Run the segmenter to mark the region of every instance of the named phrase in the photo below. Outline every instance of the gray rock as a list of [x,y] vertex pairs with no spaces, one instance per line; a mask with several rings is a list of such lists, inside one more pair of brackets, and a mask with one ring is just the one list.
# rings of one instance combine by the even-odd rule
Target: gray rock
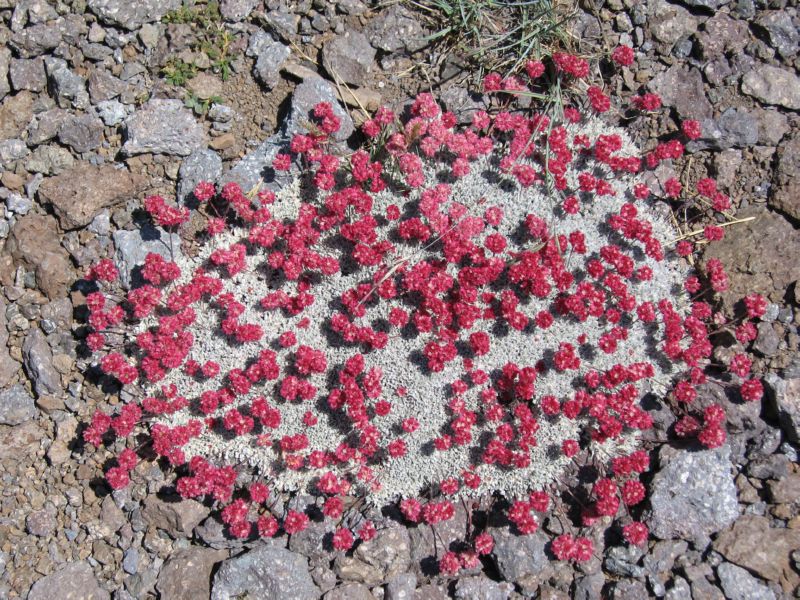
[[31,199],[25,196],[12,192],[5,201],[6,208],[17,215],[24,215],[28,213],[34,204]]
[[576,579],[574,592],[573,596],[574,600],[594,600],[602,597],[602,590],[605,583],[605,578],[601,572],[596,574],[584,576]]
[[328,102],[332,105],[334,114],[339,118],[341,123],[340,130],[332,136],[335,141],[343,141],[350,137],[354,130],[353,122],[347,111],[340,105],[333,84],[320,77],[312,77],[303,81],[294,91],[291,102],[291,111],[284,129],[286,139],[291,139],[296,133],[307,133],[306,125],[309,121],[311,112],[316,105],[321,102]]
[[656,43],[656,48],[661,54],[668,55],[679,40],[687,38],[696,32],[698,26],[697,19],[684,7],[670,3],[665,0],[656,0],[648,3],[648,24],[653,37]]
[[482,576],[477,576],[473,577],[463,577],[456,580],[455,595],[456,600],[507,600],[513,590],[513,585],[507,583],[499,583]]
[[107,71],[101,68],[94,68],[87,79],[88,90],[92,103],[96,104],[103,101],[110,100],[117,97],[125,91],[127,84]]
[[16,161],[26,157],[30,153],[24,141],[20,139],[8,139],[0,141],[0,165],[4,168],[8,168]]
[[138,549],[132,546],[125,550],[123,557],[122,567],[125,572],[129,574],[137,574],[140,558]]
[[0,392],[0,423],[7,425],[18,425],[26,421],[35,417],[37,413],[33,398],[25,389],[22,385],[18,384],[8,389]]
[[98,117],[88,114],[74,116],[64,121],[58,132],[58,138],[60,142],[70,147],[77,153],[84,153],[95,149],[101,145],[103,138],[103,132],[104,124]]
[[339,586],[329,591],[323,596],[324,600],[376,600],[370,591],[369,587],[359,583],[354,583],[350,582]]
[[650,499],[651,508],[647,517],[647,522],[653,535],[662,539],[676,538],[694,540],[701,546],[708,536],[730,525],[738,517],[738,507],[736,489],[731,472],[730,449],[728,444],[714,450],[692,451],[675,451],[666,446],[662,447],[659,453],[660,469],[652,481]]
[[408,570],[411,562],[410,545],[410,539],[406,527],[390,527],[378,531],[373,539],[358,546],[354,552],[354,557],[380,570],[384,580],[388,580]]
[[209,597],[211,574],[215,564],[224,560],[228,557],[228,552],[224,550],[215,550],[194,546],[176,551],[165,563],[159,573],[156,587],[162,600],[192,600]]
[[604,564],[605,569],[610,573],[624,577],[639,578],[644,578],[645,573],[645,569],[637,564],[641,560],[642,554],[642,550],[635,546],[614,546],[607,549]]
[[660,95],[665,106],[674,108],[682,120],[689,119],[703,120],[711,118],[713,111],[711,104],[707,98],[704,91],[702,76],[698,70],[678,63],[653,78],[648,85],[651,90]]
[[140,29],[138,33],[139,40],[146,49],[150,49],[155,48],[162,34],[162,30],[163,26],[160,24],[145,23]]
[[417,577],[412,573],[404,573],[396,576],[387,582],[385,589],[385,595],[384,600],[412,600],[417,583]]
[[132,3],[126,0],[88,0],[88,8],[106,24],[119,26],[132,31],[137,29],[145,23],[158,21],[168,12],[180,8],[182,0],[140,0]]
[[643,562],[644,566],[650,573],[655,574],[669,573],[672,569],[676,559],[681,556],[683,556],[688,548],[687,542],[680,540],[658,541],[652,548],[643,558]]
[[86,80],[69,69],[65,60],[53,57],[45,57],[44,62],[50,90],[61,108],[73,108],[84,110],[89,109],[90,99],[86,89]]
[[226,105],[217,103],[213,103],[208,113],[208,118],[216,123],[228,123],[234,118],[234,112],[232,108]]
[[782,140],[786,134],[790,129],[787,116],[775,109],[758,109],[756,113],[759,123],[759,144],[770,146],[777,146]]
[[676,575],[673,579],[672,586],[666,591],[665,600],[684,600],[692,597],[690,586],[686,579]]
[[98,114],[106,126],[115,126],[120,124],[127,116],[129,112],[124,104],[116,100],[108,100],[97,103],[96,107]]
[[724,12],[719,12],[703,23],[703,31],[697,33],[696,37],[703,60],[709,61],[717,59],[724,61],[724,55],[736,54],[743,50],[749,39],[748,27],[746,22],[732,18]]
[[129,156],[145,153],[151,153],[186,156],[199,149],[206,147],[206,138],[203,128],[196,120],[191,112],[185,108],[180,100],[151,99],[125,121],[126,140],[121,150],[124,155]]
[[309,575],[307,560],[302,556],[276,545],[266,544],[224,562],[214,577],[211,594],[211,600],[231,600],[245,595],[253,600],[271,600],[277,598],[284,600],[316,600],[321,594]]
[[793,443],[800,443],[800,378],[794,377],[782,377],[774,373],[768,373],[764,378],[768,406],[770,411],[777,416],[784,432]]
[[12,59],[10,64],[9,73],[13,89],[17,91],[22,90],[27,90],[38,93],[45,89],[47,82],[43,59],[39,58],[27,59],[22,58],[20,59]]
[[746,570],[738,566],[725,562],[717,567],[717,574],[720,580],[722,588],[728,600],[775,600],[775,595],[769,588],[762,584]]
[[144,521],[148,524],[161,529],[167,532],[174,537],[192,535],[192,530],[204,519],[208,516],[210,509],[199,502],[190,499],[168,502],[154,496],[150,496],[146,499],[142,515]]
[[491,555],[503,579],[511,582],[515,582],[533,575],[538,575],[548,566],[549,562],[544,550],[547,540],[540,530],[531,535],[518,535],[512,532],[506,527],[500,528],[490,528],[490,532],[495,541],[493,550]]
[[8,78],[10,66],[10,62],[12,61],[10,48],[4,47],[0,47],[0,100],[6,96],[11,90],[11,86],[9,85]]
[[640,600],[644,598],[648,598],[648,593],[644,583],[636,580],[622,580],[615,582],[611,590],[611,594],[610,598],[613,600]]
[[395,4],[382,11],[367,24],[365,31],[373,47],[386,52],[396,52],[402,50],[414,52],[424,47],[427,43],[424,38],[426,34],[415,15],[399,4]]
[[711,149],[719,151],[731,148],[744,148],[754,146],[759,140],[759,123],[757,118],[754,114],[743,109],[729,108],[716,120],[707,119],[702,122],[702,137],[695,141],[690,142],[687,146],[688,150],[693,152],[697,150]]
[[261,0],[222,0],[220,7],[220,13],[227,21],[237,22],[246,19],[259,4]]
[[755,98],[766,104],[782,106],[794,110],[800,109],[800,77],[788,70],[759,63],[756,68],[746,73],[742,80],[742,92]]
[[24,364],[26,371],[33,382],[37,395],[58,395],[62,394],[61,377],[53,365],[53,354],[42,331],[38,328],[32,328],[26,336],[23,345],[23,352]]
[[33,173],[40,173],[44,175],[57,175],[70,168],[74,165],[75,161],[74,157],[67,149],[60,146],[50,144],[38,146],[24,162],[26,170]]
[[265,45],[273,42],[274,38],[263,29],[256,29],[250,36],[245,54],[250,57],[255,58],[259,55],[262,49]]
[[797,27],[793,22],[792,17],[784,10],[776,10],[763,13],[754,23],[756,30],[764,34],[771,47],[775,49],[783,58],[790,58],[796,55],[798,51],[798,44],[800,41],[800,34]]
[[326,539],[331,536],[336,527],[334,522],[330,519],[324,519],[320,521],[311,520],[306,528],[302,531],[292,535],[290,538],[288,546],[289,550],[303,555],[312,560],[327,556],[328,552],[325,547]]
[[115,260],[116,265],[120,272],[120,282],[125,289],[129,289],[134,279],[134,272],[137,267],[143,265],[146,255],[152,251],[171,261],[170,239],[172,251],[176,253],[180,251],[180,236],[176,233],[167,233],[164,229],[146,226],[136,230],[119,230],[114,232],[113,237],[116,249]]
[[70,115],[68,111],[58,108],[54,108],[38,114],[31,120],[27,128],[28,137],[27,141],[30,146],[41,144],[55,137],[62,124]]
[[685,5],[695,8],[703,8],[711,10],[715,10],[722,6],[727,4],[732,0],[681,0]]
[[780,339],[771,323],[762,322],[757,325],[757,330],[758,334],[756,340],[754,341],[753,348],[764,356],[773,356],[777,351],[781,340]]
[[265,21],[282,37],[286,38],[297,34],[300,20],[300,16],[294,13],[289,11],[285,8],[280,8],[276,10],[271,10],[265,14]]
[[485,110],[487,106],[482,96],[470,94],[470,91],[459,85],[453,85],[440,94],[440,99],[444,104],[446,110],[455,114],[459,123],[463,125],[470,124],[475,113],[481,110]]
[[56,48],[61,42],[63,38],[63,33],[57,21],[55,22],[38,24],[24,29],[16,33],[11,37],[10,44],[22,57],[29,58],[39,56]]
[[780,146],[777,153],[778,158],[773,181],[773,190],[767,202],[770,206],[795,219],[800,219],[800,182],[797,177],[798,169],[800,169],[800,134],[794,133],[785,140]]
[[27,600],[52,600],[56,598],[67,600],[109,600],[110,596],[108,592],[101,588],[88,562],[82,561],[68,563],[52,574],[42,578],[35,582],[28,593]]
[[280,82],[280,70],[290,55],[291,51],[289,46],[277,41],[269,39],[260,44],[256,62],[253,69],[254,77],[268,90],[272,89]]
[[185,202],[196,186],[201,181],[209,181],[214,183],[218,180],[222,173],[222,160],[220,156],[212,150],[200,150],[194,152],[185,159],[182,163],[179,170],[178,177],[177,198],[179,202]]
[[322,51],[322,64],[326,71],[330,74],[334,81],[341,81],[359,86],[364,85],[373,67],[376,51],[371,45],[366,35],[360,32],[349,30],[344,34],[336,37],[325,44]]

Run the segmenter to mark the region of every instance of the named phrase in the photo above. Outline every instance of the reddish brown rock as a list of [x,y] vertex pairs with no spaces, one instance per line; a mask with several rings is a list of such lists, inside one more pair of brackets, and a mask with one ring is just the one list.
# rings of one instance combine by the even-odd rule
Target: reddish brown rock
[[17,264],[34,273],[38,287],[51,299],[67,296],[71,283],[76,279],[66,251],[59,244],[61,236],[55,219],[48,215],[29,214],[19,219],[9,234],[5,249]]
[[81,163],[79,166],[44,180],[38,190],[40,202],[52,205],[61,226],[66,230],[79,228],[88,225],[102,209],[127,201],[143,189],[146,182],[144,177],[109,165],[97,166]]
[[790,554],[800,546],[800,530],[771,528],[769,518],[752,515],[744,515],[737,520],[731,528],[721,533],[714,543],[714,549],[724,556],[727,560],[742,567],[764,579],[780,583],[785,591],[790,592],[800,584],[800,575],[792,568]]
[[767,296],[770,301],[780,303],[792,283],[800,278],[800,264],[797,260],[797,249],[800,245],[800,233],[785,218],[765,208],[752,208],[738,213],[736,218],[757,217],[751,221],[727,227],[725,238],[708,246],[705,259],[716,258],[721,259],[729,278],[729,289],[721,294],[725,304],[729,307],[746,295],[756,290]]

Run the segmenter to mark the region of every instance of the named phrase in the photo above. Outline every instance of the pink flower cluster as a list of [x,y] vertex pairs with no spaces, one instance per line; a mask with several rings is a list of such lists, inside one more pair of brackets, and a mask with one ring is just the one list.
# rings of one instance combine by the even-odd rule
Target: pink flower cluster
[[[277,474],[306,475],[328,518],[343,519],[346,497],[380,491],[380,472],[416,453],[428,416],[403,413],[410,391],[394,383],[371,359],[401,337],[413,339],[429,374],[452,374],[441,397],[428,398],[446,413],[446,424],[424,440],[432,460],[446,459],[468,448],[474,458],[423,489],[408,489],[398,506],[407,523],[434,526],[454,519],[457,497],[482,489],[484,472],[523,473],[531,467],[542,427],[564,423],[572,433],[554,445],[564,463],[580,459],[582,451],[652,428],[652,418],[639,404],[642,382],[655,376],[656,368],[623,352],[633,336],[648,331],[655,349],[682,372],[666,400],[678,417],[674,432],[713,449],[725,441],[725,412],[718,406],[694,409],[712,352],[711,333],[728,326],[742,342],[751,341],[767,301],[756,294],[745,298],[746,319],[729,324],[698,294],[728,289],[727,275],[719,261],[705,261],[703,276],[688,276],[683,287],[695,297],[686,311],[668,297],[644,300],[639,291],[656,283],[659,264],[694,252],[689,239],[668,247],[650,217],[651,191],[641,182],[621,190],[618,181],[684,153],[683,141],[699,137],[699,124],[685,121],[680,136],[660,142],[644,157],[627,154],[623,135],[569,133],[588,117],[575,107],[566,107],[564,123],[547,114],[517,110],[507,103],[492,113],[479,111],[465,128],[429,94],[418,96],[405,123],[384,107],[361,127],[373,146],[343,158],[332,154],[330,138],[341,126],[329,103],[314,108],[310,132],[296,135],[272,164],[278,171],[299,163],[320,197],[300,204],[294,218],[279,218],[275,194],[262,190],[255,199],[230,182],[221,191],[202,181],[194,190],[195,199],[215,209],[199,239],[209,250],[197,268],[149,253],[141,271],[146,284],[130,290],[124,302],[111,306],[102,291],[87,295],[91,329],[86,345],[98,353],[101,371],[124,385],[142,383],[149,394],[112,417],[97,411],[83,438],[96,446],[112,433],[123,439],[146,427],[154,452],[185,471],[175,485],[183,498],[214,498],[232,535],[241,538],[299,533],[309,525],[307,513],[289,509],[278,519],[266,504],[275,491],[256,475],[244,494],[235,468],[197,454],[197,447],[219,437],[233,437],[274,453]],[[649,466],[648,453],[637,449],[602,466],[574,531],[555,537],[550,547],[557,560],[584,562],[592,557],[591,529],[615,518],[629,544],[646,544],[647,527],[632,519],[647,494],[639,477]],[[500,173],[525,193],[543,189],[558,196],[553,215],[528,212],[514,222],[501,208],[476,197],[477,209],[453,190],[491,155]],[[537,533],[541,517],[561,504],[551,490],[535,490],[510,500],[507,518],[520,535]],[[463,550],[446,549],[439,557],[440,572],[449,576],[473,567],[495,544],[488,532],[475,530]],[[488,362],[503,330],[526,335],[549,350],[543,360]],[[486,93],[512,97],[537,85],[548,67],[531,60],[520,77],[486,76]],[[748,379],[752,362],[741,352],[727,366],[745,401],[759,401],[763,391],[759,379]],[[151,195],[144,204],[156,225],[175,228],[188,221],[190,213]],[[598,246],[591,228],[561,228],[559,222],[614,201],[600,226],[609,233]],[[343,553],[376,535],[371,521],[356,529],[340,523],[332,534],[331,547]],[[341,292],[320,324],[309,317],[325,298],[321,285],[354,271],[361,278]],[[196,343],[197,328],[210,323],[219,330],[232,357],[207,358]],[[556,77],[587,78],[590,64],[579,57],[559,52],[551,58]],[[135,351],[106,350],[109,328],[140,322]],[[106,475],[114,490],[126,486],[138,457],[127,448]],[[236,282],[261,268],[280,283],[265,294],[235,288]],[[714,210],[727,210],[731,202],[706,178],[696,184],[698,197]],[[109,289],[119,274],[111,261],[103,260],[86,277]],[[326,447],[314,437],[324,419],[335,421],[347,434]],[[585,97],[594,112],[608,112],[612,102],[600,87],[590,86]],[[196,397],[170,382],[173,372],[205,387]],[[637,110],[659,110],[660,98],[648,93],[632,100]],[[392,176],[402,180],[396,203],[378,208],[379,193],[396,192]],[[611,55],[616,64],[629,67],[635,56],[624,45]],[[554,393],[548,386],[551,377],[571,378],[569,393]],[[563,323],[578,324],[582,333],[563,339],[553,335]],[[320,326],[328,334],[318,343],[303,343],[303,332]],[[681,198],[687,192],[675,179],[664,183],[667,198]],[[430,165],[447,166],[447,180],[428,184]],[[276,329],[260,324],[254,314],[293,321]],[[723,229],[713,224],[702,231],[706,242],[722,239]]]

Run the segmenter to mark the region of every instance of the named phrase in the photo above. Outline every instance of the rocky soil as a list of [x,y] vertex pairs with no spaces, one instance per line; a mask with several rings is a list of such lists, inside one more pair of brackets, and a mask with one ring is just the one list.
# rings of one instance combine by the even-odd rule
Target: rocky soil
[[[0,0],[0,406],[0,597],[39,599],[255,598],[398,599],[614,598],[773,599],[800,597],[800,357],[798,353],[800,254],[800,16],[786,0],[611,0],[581,5],[569,25],[573,45],[588,55],[605,56],[621,42],[637,49],[636,65],[607,78],[612,95],[622,100],[645,89],[659,93],[667,107],[655,116],[617,115],[642,141],[676,132],[681,119],[699,119],[705,132],[684,160],[658,168],[654,184],[676,176],[686,183],[711,175],[734,201],[736,217],[756,218],[727,228],[726,239],[708,249],[727,266],[732,286],[722,299],[728,308],[745,293],[762,292],[771,302],[750,351],[768,392],[763,403],[744,403],[721,386],[708,383],[701,401],[722,403],[728,411],[728,444],[712,452],[663,444],[654,448],[647,522],[653,535],[646,550],[597,539],[598,556],[575,569],[548,556],[543,535],[511,536],[506,527],[492,527],[497,545],[482,568],[450,580],[430,574],[431,558],[466,526],[466,510],[435,530],[403,527],[392,515],[378,515],[380,534],[348,555],[326,551],[321,541],[332,525],[321,520],[299,535],[249,543],[230,538],[208,506],[164,493],[168,477],[155,463],[142,465],[131,487],[113,494],[103,480],[105,454],[84,448],[79,432],[97,406],[126,401],[118,393],[98,387],[80,349],[85,291],[76,282],[97,259],[113,256],[126,274],[147,253],[164,247],[138,224],[142,197],[155,192],[183,199],[198,180],[240,180],[244,187],[255,185],[281,140],[302,128],[309,108],[321,100],[341,101],[342,144],[369,111],[384,103],[398,108],[419,90],[432,88],[456,114],[465,115],[479,103],[461,59],[425,45],[427,21],[399,4],[378,7],[361,0],[221,0],[219,21],[211,25],[215,43],[226,46],[223,64],[193,23],[175,17],[180,0]],[[178,60],[194,76],[179,86],[167,80],[164,69]],[[544,529],[558,533],[559,521],[550,519]],[[603,61],[595,76],[611,75]]]

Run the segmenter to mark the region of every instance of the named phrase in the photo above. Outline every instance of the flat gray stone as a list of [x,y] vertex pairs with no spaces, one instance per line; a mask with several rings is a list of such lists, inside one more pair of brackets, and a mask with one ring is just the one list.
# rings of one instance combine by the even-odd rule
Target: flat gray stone
[[214,577],[211,593],[211,600],[232,600],[245,596],[251,600],[318,600],[320,591],[311,579],[306,558],[276,545],[266,544],[224,562]]
[[348,113],[340,104],[333,84],[320,77],[311,77],[304,80],[294,91],[291,101],[291,111],[284,129],[286,139],[290,139],[297,133],[307,133],[307,125],[311,118],[311,112],[316,105],[321,102],[327,102],[332,105],[334,114],[340,119],[340,129],[332,136],[335,141],[343,141],[350,137],[354,130],[353,122]]
[[743,109],[729,108],[717,120],[707,119],[702,122],[702,136],[698,140],[689,142],[686,147],[691,153],[698,150],[711,149],[719,151],[734,148],[748,148],[758,143],[760,132],[758,117],[753,113]]
[[217,153],[209,149],[195,151],[182,162],[179,170],[178,177],[177,198],[179,202],[185,202],[198,183],[202,181],[209,181],[214,183],[218,180],[222,173],[222,159]]
[[269,38],[260,40],[256,63],[253,68],[254,77],[268,90],[270,90],[277,86],[280,80],[280,70],[290,55],[291,51],[289,46],[280,42]]
[[506,527],[500,528],[490,528],[490,532],[494,539],[494,547],[491,555],[503,579],[507,581],[516,582],[524,578],[541,573],[548,566],[549,562],[544,550],[547,540],[540,530],[531,535],[518,535],[512,532]]
[[349,30],[342,35],[336,37],[325,44],[322,51],[322,58],[323,66],[333,79],[360,86],[364,85],[373,68],[376,51],[371,45],[366,35],[360,32]]
[[717,567],[717,574],[720,580],[722,588],[728,600],[775,600],[775,595],[770,589],[761,583],[746,570],[733,564],[725,562]]
[[203,128],[190,111],[184,107],[181,100],[151,99],[125,121],[126,140],[121,150],[124,155],[129,156],[146,153],[187,156],[196,150],[207,147],[207,140]]
[[10,63],[12,61],[10,48],[2,47],[0,50],[0,100],[6,96],[11,91],[11,87],[9,84],[8,79]]
[[795,443],[800,442],[800,378],[794,377],[782,377],[774,373],[768,373],[764,378],[768,405],[773,414],[777,415],[782,428],[789,440]]
[[220,7],[220,13],[227,21],[237,22],[246,19],[259,4],[261,0],[222,0]]
[[54,573],[40,579],[34,583],[28,594],[28,600],[109,600],[110,594],[100,587],[88,562],[82,561],[67,564]]
[[731,472],[730,449],[728,444],[716,449],[698,451],[674,450],[665,445],[659,452],[659,470],[652,481],[650,499],[651,508],[646,520],[652,534],[661,539],[686,539],[701,542],[710,535],[723,529],[735,521],[739,514],[736,489]]
[[101,144],[103,140],[103,135],[104,125],[101,119],[95,116],[88,114],[76,115],[64,121],[59,130],[58,135],[58,140],[71,148],[77,153],[84,153],[98,148]]
[[49,88],[61,108],[74,108],[84,110],[88,109],[90,102],[85,79],[70,70],[65,60],[49,56],[44,59],[45,68],[47,75]]
[[30,330],[26,336],[23,345],[23,355],[25,369],[34,384],[34,389],[38,395],[58,395],[62,393],[61,377],[53,365],[53,355],[43,332],[37,327]]
[[366,26],[365,31],[370,43],[374,48],[388,52],[396,52],[402,50],[413,52],[422,48],[428,43],[425,39],[426,33],[414,14],[400,4],[394,4],[378,13]]
[[403,573],[389,580],[385,586],[385,600],[412,600],[417,583],[417,578],[415,574],[411,573]]
[[670,54],[673,48],[678,41],[694,34],[698,27],[698,20],[684,7],[670,3],[665,0],[653,0],[647,4],[647,19],[649,28],[656,43],[656,49],[662,54]]
[[800,33],[797,26],[793,22],[792,17],[786,10],[775,10],[765,12],[755,21],[754,25],[756,29],[764,33],[771,47],[775,49],[783,58],[790,58],[796,55],[798,51],[798,43],[800,43]]
[[129,113],[128,108],[123,104],[117,100],[107,100],[99,102],[96,106],[97,111],[104,124],[108,126],[116,126],[123,122]]
[[146,499],[142,515],[144,522],[170,533],[173,537],[184,536],[190,537],[194,528],[210,514],[210,509],[201,503],[194,500],[188,499],[173,501],[166,501],[154,496],[150,496]]
[[654,92],[660,95],[664,106],[671,107],[675,109],[682,120],[687,119],[694,119],[702,121],[711,118],[713,109],[705,94],[702,76],[698,70],[677,63],[666,71],[659,74],[649,82],[648,87]]
[[114,232],[113,237],[116,249],[114,260],[120,274],[120,282],[125,289],[129,289],[134,279],[135,269],[143,264],[147,254],[151,252],[159,254],[168,260],[172,260],[170,254],[170,237],[172,241],[172,248],[175,253],[180,252],[180,236],[176,233],[167,233],[164,229],[146,226],[136,230],[119,230]]
[[33,398],[22,385],[18,384],[8,389],[0,392],[0,423],[6,425],[17,425],[35,417],[37,413]]
[[499,583],[482,576],[476,576],[472,577],[463,577],[456,580],[455,595],[456,600],[507,600],[513,590],[513,585],[507,582],[503,583]]
[[161,600],[192,600],[209,597],[211,585],[211,573],[215,564],[226,559],[229,554],[224,550],[216,550],[194,546],[176,551],[164,564],[159,573],[156,588],[160,595]]
[[755,98],[766,104],[782,106],[794,110],[800,109],[800,77],[788,70],[759,63],[757,67],[744,74],[742,81],[742,92]]
[[31,59],[12,59],[10,64],[9,73],[13,89],[17,91],[22,90],[27,90],[38,93],[45,89],[47,81],[43,60],[39,57]]
[[145,23],[158,21],[168,12],[180,8],[182,0],[138,0],[134,2],[126,0],[88,0],[88,8],[106,24],[116,25],[132,31],[137,29]]

